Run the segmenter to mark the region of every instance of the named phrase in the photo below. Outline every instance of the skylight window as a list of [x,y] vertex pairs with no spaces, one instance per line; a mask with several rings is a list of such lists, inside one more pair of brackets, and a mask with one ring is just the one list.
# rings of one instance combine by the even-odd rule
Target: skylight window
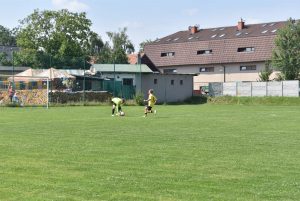
[[275,29],[270,32],[274,33],[277,32],[277,29]]
[[165,40],[168,42],[171,41],[170,37],[169,39]]
[[241,35],[241,32],[237,32],[239,33],[236,33],[236,37],[237,36]]
[[208,55],[212,54],[212,50],[210,49],[208,50],[201,50],[197,51],[197,55]]
[[225,34],[223,34],[219,36],[220,38],[225,36]]
[[250,33],[247,32],[243,34],[247,35]]
[[225,29],[223,28],[218,29],[221,30],[221,31]]
[[174,57],[175,56],[175,52],[162,52],[161,55],[161,57]]
[[262,27],[264,27],[268,24],[263,24]]
[[189,37],[188,39],[190,40],[194,38],[195,37]]
[[217,30],[216,28],[212,30],[213,32]]
[[254,52],[255,50],[255,48],[253,47],[240,47],[242,48],[238,48],[237,51],[238,52]]
[[270,27],[275,25],[275,23],[273,23],[269,25]]
[[214,38],[218,35],[216,34],[214,35],[212,35],[211,38]]
[[175,38],[174,41],[180,40],[179,39],[179,38]]
[[268,32],[268,31],[269,30],[265,30],[260,33],[264,34]]

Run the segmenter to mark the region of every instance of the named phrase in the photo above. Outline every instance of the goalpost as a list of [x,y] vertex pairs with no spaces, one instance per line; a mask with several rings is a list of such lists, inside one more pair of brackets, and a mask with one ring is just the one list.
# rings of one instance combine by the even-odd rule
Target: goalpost
[[0,73],[0,106],[18,105],[21,106],[43,106],[49,109],[49,77],[43,77],[31,76],[1,75]]

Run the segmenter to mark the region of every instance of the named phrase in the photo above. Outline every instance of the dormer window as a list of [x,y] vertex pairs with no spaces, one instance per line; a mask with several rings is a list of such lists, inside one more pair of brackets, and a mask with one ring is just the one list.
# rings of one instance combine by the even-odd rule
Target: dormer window
[[197,55],[208,55],[212,54],[212,50],[211,49],[209,50],[201,50],[197,51]]
[[255,50],[255,48],[253,47],[241,47],[243,48],[239,48],[238,47],[237,52],[254,52]]
[[175,52],[162,52],[161,55],[161,57],[174,57],[175,56]]

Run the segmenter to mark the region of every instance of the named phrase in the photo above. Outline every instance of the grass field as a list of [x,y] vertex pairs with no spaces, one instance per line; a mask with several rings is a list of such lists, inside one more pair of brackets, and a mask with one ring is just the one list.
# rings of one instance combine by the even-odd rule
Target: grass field
[[142,118],[144,108],[131,106],[124,107],[127,117],[110,117],[111,108],[107,106],[91,107],[58,107],[47,110],[42,108],[0,108],[0,200],[7,201],[14,200],[19,201],[82,200],[155,201],[189,201],[214,200],[218,201],[271,200],[281,201],[300,200],[300,106],[252,106],[230,105],[208,105],[157,106],[158,112],[156,116],[151,115],[147,118]]

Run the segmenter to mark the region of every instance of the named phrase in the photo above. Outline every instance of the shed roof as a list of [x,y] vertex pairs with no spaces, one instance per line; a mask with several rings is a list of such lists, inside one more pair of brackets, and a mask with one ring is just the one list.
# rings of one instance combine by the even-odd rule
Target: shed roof
[[140,64],[135,65],[125,64],[93,64],[92,68],[94,68],[93,72],[110,72],[127,73],[153,73],[153,72],[147,65],[143,64],[139,65]]

